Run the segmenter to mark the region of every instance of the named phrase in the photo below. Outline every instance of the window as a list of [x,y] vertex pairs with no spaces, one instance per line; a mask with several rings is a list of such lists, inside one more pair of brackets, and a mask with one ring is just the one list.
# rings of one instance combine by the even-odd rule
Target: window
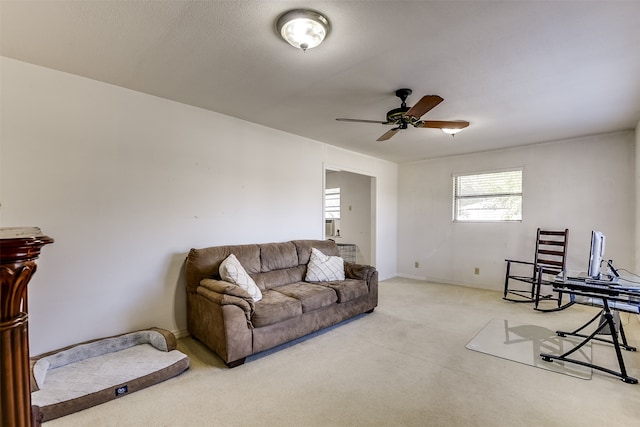
[[508,171],[454,176],[454,221],[522,221],[522,169]]
[[325,191],[325,219],[340,219],[340,188],[326,188]]

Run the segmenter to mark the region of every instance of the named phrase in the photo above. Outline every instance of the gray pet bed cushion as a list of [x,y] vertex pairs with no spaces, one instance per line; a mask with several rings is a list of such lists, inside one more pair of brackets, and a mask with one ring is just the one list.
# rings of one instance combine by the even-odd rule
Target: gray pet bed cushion
[[31,359],[31,378],[32,404],[39,406],[43,422],[94,406],[163,381],[179,374],[189,367],[189,360],[187,356],[176,349],[176,338],[168,331],[157,328],[150,329],[92,341],[76,345],[42,355]]

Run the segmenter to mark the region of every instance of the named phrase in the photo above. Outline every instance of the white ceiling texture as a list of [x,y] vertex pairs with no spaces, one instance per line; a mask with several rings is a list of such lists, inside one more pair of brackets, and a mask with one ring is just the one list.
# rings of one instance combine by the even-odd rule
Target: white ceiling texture
[[[109,1],[0,1],[1,55],[196,106],[398,163],[437,157],[522,145],[634,128],[640,119],[640,1]],[[334,121],[339,117],[385,121],[385,112],[401,104],[394,91],[405,87],[414,89],[406,104],[413,105],[423,95],[441,95],[445,101],[423,116],[424,120],[467,120],[472,124],[453,138],[436,129],[408,127],[386,142],[376,141],[390,126]],[[323,44],[304,53],[288,45],[275,34],[274,23],[278,16],[291,8],[314,8],[328,17],[333,28]]]

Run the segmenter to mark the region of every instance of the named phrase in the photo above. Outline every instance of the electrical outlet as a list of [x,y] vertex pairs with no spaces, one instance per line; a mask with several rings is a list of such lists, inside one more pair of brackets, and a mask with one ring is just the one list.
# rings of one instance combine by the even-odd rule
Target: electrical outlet
[[415,261],[414,267],[417,268],[419,268],[419,262],[417,261]]
[[474,272],[475,275],[479,275],[480,274],[480,270],[479,267],[475,267]]

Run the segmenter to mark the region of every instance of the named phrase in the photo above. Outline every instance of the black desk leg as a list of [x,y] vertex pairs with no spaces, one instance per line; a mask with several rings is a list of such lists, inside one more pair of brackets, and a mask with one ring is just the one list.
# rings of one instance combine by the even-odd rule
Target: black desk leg
[[[557,334],[562,337],[569,335],[581,337],[585,338],[582,342],[572,349],[559,356],[543,353],[539,354],[544,361],[551,362],[554,360],[558,360],[577,364],[601,371],[620,377],[623,382],[633,384],[638,384],[638,379],[628,376],[622,356],[621,347],[615,329],[615,323],[612,315],[609,309],[608,302],[604,297],[603,302],[604,307],[603,311],[605,319],[590,336],[588,336],[577,333],[603,315],[601,313],[573,332],[569,332],[557,331]],[[590,363],[574,359],[567,357],[592,340],[602,341],[613,344],[615,350],[620,370],[619,372]],[[612,340],[610,341],[594,337],[601,331],[608,326],[612,332],[611,336]],[[622,334],[624,343],[626,350],[635,351],[635,347],[631,347],[626,344],[626,338]]]

